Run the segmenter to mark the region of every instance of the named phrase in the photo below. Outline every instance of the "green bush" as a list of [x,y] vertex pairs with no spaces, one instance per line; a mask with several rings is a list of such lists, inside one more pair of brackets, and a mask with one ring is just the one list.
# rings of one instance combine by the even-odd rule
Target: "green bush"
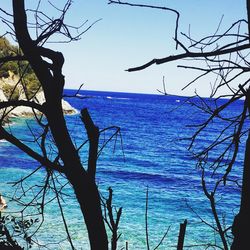
[[19,96],[19,92],[17,88],[13,88],[15,87],[8,84],[4,84],[2,87],[3,92],[9,101],[10,100],[18,100]]
[[[35,93],[39,90],[40,86],[40,84],[36,76],[31,67],[27,61],[9,61],[11,62],[7,62],[0,65],[0,77],[8,78],[10,76],[9,72],[12,72],[13,74],[22,78],[23,89],[29,98],[33,97]],[[22,54],[21,50],[17,47],[10,44],[10,43],[6,38],[2,37],[1,39],[0,37],[0,57],[11,56],[16,56],[14,55]],[[3,91],[8,99],[16,100],[19,96],[19,92],[17,88],[13,89],[15,88],[6,84],[7,85],[3,85]]]
[[35,74],[32,72],[33,73],[26,74],[23,79],[23,82],[25,86],[25,90],[29,99],[33,97],[38,91],[40,88],[40,83]]

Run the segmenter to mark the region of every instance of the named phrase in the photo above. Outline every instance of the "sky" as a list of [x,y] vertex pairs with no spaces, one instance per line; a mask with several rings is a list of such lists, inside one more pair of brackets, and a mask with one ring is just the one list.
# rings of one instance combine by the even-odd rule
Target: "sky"
[[[154,58],[160,58],[184,52],[180,49],[176,52],[174,39],[175,16],[172,12],[157,10],[117,5],[109,5],[107,0],[74,0],[73,4],[67,14],[66,21],[69,25],[77,26],[88,20],[83,29],[100,19],[93,27],[83,34],[79,41],[63,44],[48,44],[47,46],[64,53],[65,63],[63,70],[66,82],[65,87],[76,89],[84,82],[83,89],[89,90],[110,91],[158,94],[157,89],[162,89],[162,80],[164,75],[168,94],[183,95],[193,95],[195,90],[202,96],[210,96],[210,85],[206,81],[195,84],[183,91],[181,89],[196,76],[197,72],[176,68],[177,63],[165,64],[151,67],[142,71],[128,73],[126,69],[143,64]],[[187,33],[190,27],[193,37],[198,39],[214,33],[222,16],[223,20],[221,27],[222,31],[240,18],[246,18],[245,0],[191,0],[187,1],[181,0],[150,0],[132,3],[150,4],[174,8],[180,12],[179,32]],[[57,16],[57,12],[50,6],[45,5],[45,0],[41,1],[41,6],[48,15]],[[11,0],[1,0],[0,7],[6,9],[10,8]],[[53,3],[60,7],[65,1],[54,0]],[[38,1],[26,0],[27,8]],[[185,41],[184,37],[179,36],[180,40]],[[3,24],[0,29],[4,31]]]

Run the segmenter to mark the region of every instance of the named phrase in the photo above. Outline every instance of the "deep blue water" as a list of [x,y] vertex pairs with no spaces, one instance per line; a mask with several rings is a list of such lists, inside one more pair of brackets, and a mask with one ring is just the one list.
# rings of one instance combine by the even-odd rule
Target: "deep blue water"
[[[152,249],[156,246],[169,226],[170,230],[164,242],[159,249],[175,249],[178,238],[179,224],[187,218],[188,222],[185,246],[197,245],[190,249],[206,249],[200,245],[216,241],[221,246],[220,240],[215,237],[211,228],[203,224],[197,214],[209,223],[214,223],[208,201],[204,195],[201,186],[200,170],[196,168],[196,162],[192,155],[187,149],[190,141],[182,139],[192,136],[196,129],[185,125],[198,124],[203,122],[206,116],[189,103],[189,99],[184,97],[90,91],[79,91],[79,97],[88,97],[83,99],[71,98],[64,98],[79,110],[83,108],[88,108],[94,122],[101,129],[114,126],[121,128],[121,134],[111,140],[102,151],[98,159],[97,176],[97,182],[103,195],[107,195],[107,188],[111,186],[114,191],[114,205],[123,207],[123,212],[120,224],[120,231],[122,235],[120,239],[120,248],[125,246],[127,240],[130,249],[146,249],[145,238],[145,203],[146,189],[149,189],[149,232]],[[20,207],[10,199],[16,189],[9,184],[6,184],[26,175],[33,170],[36,164],[14,147],[1,140],[0,149],[0,179],[0,192],[4,194],[9,201],[9,206],[6,212],[20,211]],[[37,235],[37,239],[40,243],[51,242],[50,249],[69,249],[66,239],[59,244],[53,244],[62,240],[63,226],[58,207],[54,199],[46,206],[45,221],[50,221],[42,227]],[[65,199],[63,203],[66,217],[69,221],[72,238],[77,249],[88,249],[87,242],[84,246],[81,241],[86,238],[86,233],[82,225],[82,220],[77,203],[74,200],[70,185],[64,187]],[[218,205],[219,216],[225,216],[225,223],[228,227],[232,223],[233,215],[237,212],[239,201],[239,188],[231,184],[219,190]],[[19,137],[25,140],[30,140],[40,132],[32,119],[17,119],[14,124],[10,126],[11,131]],[[86,138],[84,126],[78,114],[66,117],[73,141],[78,148]],[[226,125],[215,120],[197,140],[195,146],[197,150],[206,146],[218,133]],[[42,170],[38,172],[26,182],[24,189],[35,183],[34,193],[44,181],[46,172]],[[243,148],[240,148],[240,153],[230,178],[240,178],[243,161]],[[224,115],[229,117],[238,114],[242,108],[242,100],[230,106]],[[115,131],[115,130],[111,129],[100,135],[100,148]],[[86,166],[87,145],[79,151]],[[66,90],[65,95],[73,95],[75,90]],[[215,152],[209,158],[210,162],[220,152]],[[24,199],[29,200],[33,195],[28,192]],[[51,189],[47,199],[55,197]],[[53,156],[53,148],[48,141],[48,146]],[[208,187],[212,187],[213,181],[209,179]],[[29,143],[37,149],[36,143]],[[18,185],[17,195],[21,190]],[[26,124],[33,130],[32,134]],[[36,211],[31,209],[27,214]],[[58,182],[62,181],[58,175]],[[206,102],[212,102],[208,98]],[[198,99],[193,100],[198,103]],[[244,147],[244,137],[242,141]]]

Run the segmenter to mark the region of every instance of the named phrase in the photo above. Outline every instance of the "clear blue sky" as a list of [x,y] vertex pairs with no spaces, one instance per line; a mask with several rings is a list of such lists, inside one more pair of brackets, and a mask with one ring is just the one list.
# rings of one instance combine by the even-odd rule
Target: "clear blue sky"
[[[115,5],[108,5],[108,0],[75,0],[67,16],[67,22],[73,25],[77,25],[86,20],[90,24],[100,18],[103,18],[87,32],[82,37],[80,41],[69,44],[65,44],[49,45],[54,48],[63,52],[65,56],[65,64],[63,72],[66,78],[66,88],[77,88],[81,83],[85,83],[84,88],[91,90],[116,91],[123,92],[157,93],[156,89],[162,88],[162,76],[166,77],[167,91],[172,94],[187,95],[192,95],[197,88],[199,94],[205,96],[209,95],[209,83],[204,82],[193,86],[182,92],[181,89],[197,72],[180,69],[176,69],[176,64],[167,64],[159,66],[153,66],[143,71],[131,73],[125,72],[125,69],[143,64],[154,58],[158,58],[177,53],[175,50],[175,44],[173,40],[174,32],[175,17],[174,13],[158,10],[146,9]],[[152,4],[176,8],[181,13],[179,31],[187,32],[190,23],[192,33],[197,40],[203,36],[212,34],[215,30],[223,14],[224,16],[222,27],[227,27],[233,22],[241,18],[246,18],[245,0],[175,0],[163,1],[141,1],[141,3],[148,4]],[[0,6],[4,8],[12,2],[8,0],[1,0]],[[53,3],[62,5],[63,1],[52,1]],[[38,1],[27,0],[27,7],[29,3]]]

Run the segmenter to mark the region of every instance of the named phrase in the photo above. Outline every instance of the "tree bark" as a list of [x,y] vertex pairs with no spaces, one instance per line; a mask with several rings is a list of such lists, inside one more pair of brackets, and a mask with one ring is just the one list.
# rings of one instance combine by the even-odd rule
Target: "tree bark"
[[[231,248],[231,250],[248,250],[249,248],[249,241],[250,219],[250,213],[249,215],[250,207],[250,130],[248,136],[246,143],[244,161],[243,176],[242,180],[241,201],[239,213],[235,216],[234,221],[232,228],[232,232],[234,236],[234,239]],[[246,97],[245,104],[248,109],[248,114],[250,110],[250,90],[249,90],[245,93],[246,95],[245,99]]]
[[[249,250],[249,240],[250,233],[249,235],[250,227],[250,186],[250,131],[248,137],[246,144],[244,163],[243,174],[242,184],[241,197],[241,202],[240,209],[239,213],[235,216],[232,228],[232,232],[234,236],[234,239],[230,250]],[[246,4],[248,24],[249,40],[250,38],[250,0],[246,0]],[[248,113],[250,110],[250,91],[248,90],[245,97],[245,104],[248,108]],[[250,44],[250,39],[249,42]]]
[[[76,150],[69,134],[63,113],[61,102],[64,83],[64,77],[62,74],[62,68],[64,61],[63,54],[38,46],[36,42],[32,40],[29,34],[27,26],[27,19],[24,4],[24,0],[13,0],[14,25],[17,39],[20,47],[33,69],[42,86],[46,101],[44,105],[45,113],[48,123],[60,156],[64,164],[64,173],[72,185],[77,199],[80,205],[88,232],[90,245],[92,250],[108,250],[108,240],[103,219],[99,193],[95,181],[82,166],[80,158]],[[41,58],[46,57],[52,61],[52,64],[49,64]]]
[[179,232],[178,241],[177,250],[183,250],[185,236],[187,223],[187,220],[185,220],[183,221],[185,222],[180,224],[180,228]]
[[96,184],[90,178],[86,178],[84,171],[69,171],[67,177],[70,182],[73,186],[76,196],[81,208],[87,228],[91,250],[108,250],[108,241],[104,224],[102,214],[99,193]]
[[250,212],[249,214],[250,208],[250,132],[246,143],[245,157],[244,161],[243,178],[242,182],[241,201],[240,210],[239,212],[235,217],[232,229],[232,234],[233,232],[234,238],[233,243],[231,247],[232,250],[248,250],[249,248],[249,244],[250,216]]

